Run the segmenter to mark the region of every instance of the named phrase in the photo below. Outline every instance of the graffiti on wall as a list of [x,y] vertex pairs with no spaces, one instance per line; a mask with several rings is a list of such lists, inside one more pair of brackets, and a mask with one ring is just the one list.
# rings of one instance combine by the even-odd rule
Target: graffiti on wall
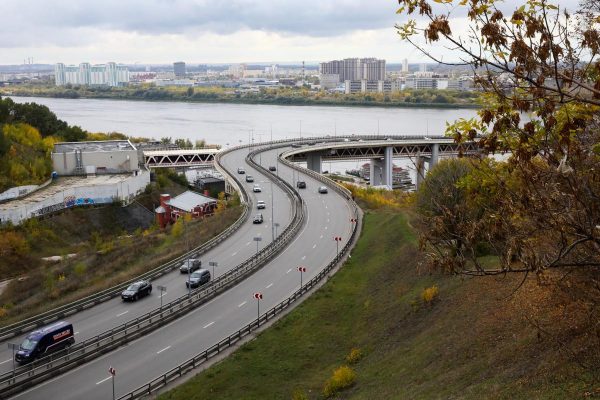
[[67,196],[63,202],[41,208],[32,212],[32,216],[35,217],[44,215],[56,212],[66,208],[71,208],[71,207],[88,205],[101,204],[112,203],[113,199],[109,197],[103,198],[91,199],[93,198],[77,198],[74,196]]

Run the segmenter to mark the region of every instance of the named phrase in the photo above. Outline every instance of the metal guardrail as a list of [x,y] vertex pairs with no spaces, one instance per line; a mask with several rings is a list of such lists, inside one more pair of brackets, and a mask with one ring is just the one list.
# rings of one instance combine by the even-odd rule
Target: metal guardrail
[[280,161],[293,168],[308,174],[320,181],[327,184],[353,204],[354,216],[358,221],[353,226],[351,236],[346,244],[336,256],[322,271],[287,298],[260,316],[255,320],[184,362],[160,376],[124,395],[120,396],[117,400],[130,400],[139,399],[151,395],[171,382],[176,380],[209,360],[223,351],[239,342],[254,331],[283,312],[326,277],[330,272],[345,256],[352,246],[361,222],[361,216],[357,206],[354,202],[349,191],[327,178],[308,170],[303,169],[286,160],[281,156]]
[[[182,263],[185,259],[198,257],[209,250],[213,248],[232,234],[245,222],[249,215],[248,202],[247,194],[238,187],[238,189],[243,198],[244,209],[241,216],[227,229],[205,243],[178,257],[164,264],[137,277],[91,295],[40,314],[0,328],[0,340],[4,340],[27,332],[50,323],[109,300],[117,296],[131,284],[142,279],[155,279],[171,271]],[[223,155],[236,149],[231,149],[220,153],[218,159]],[[238,180],[233,175],[231,179]]]
[[[149,332],[183,315],[230,288],[256,271],[277,254],[294,238],[304,221],[304,204],[298,193],[288,183],[277,177],[272,176],[274,182],[290,195],[294,201],[292,221],[276,239],[252,257],[213,281],[209,286],[198,289],[146,314],[87,340],[76,344],[70,348],[21,367],[15,371],[8,372],[0,376],[0,397],[18,393],[26,388],[60,374],[116,348]],[[268,173],[264,168],[255,163],[251,158],[257,151],[253,151],[247,157],[247,162],[263,172]]]

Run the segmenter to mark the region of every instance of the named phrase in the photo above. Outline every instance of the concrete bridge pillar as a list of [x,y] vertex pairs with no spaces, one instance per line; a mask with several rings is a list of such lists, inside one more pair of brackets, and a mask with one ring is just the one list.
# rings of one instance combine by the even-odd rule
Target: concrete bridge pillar
[[307,154],[307,168],[315,172],[320,173],[322,172],[322,159],[321,154],[311,152]]
[[431,157],[429,161],[429,170],[430,170],[438,163],[439,155],[439,143],[438,145],[437,143],[432,145],[432,150]]
[[418,189],[422,183],[425,177],[425,158],[421,156],[417,156],[416,173],[416,189]]
[[370,186],[378,186],[382,184],[384,162],[380,159],[371,159],[370,166]]
[[391,189],[392,188],[393,168],[393,147],[385,147],[384,153],[383,168],[383,184],[387,186]]

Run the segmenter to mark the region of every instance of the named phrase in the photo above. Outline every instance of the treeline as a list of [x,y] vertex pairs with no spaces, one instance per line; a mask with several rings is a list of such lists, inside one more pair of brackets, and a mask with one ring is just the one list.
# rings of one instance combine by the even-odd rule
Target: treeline
[[359,93],[349,94],[320,91],[313,91],[306,87],[261,88],[256,92],[224,87],[157,87],[149,85],[133,86],[116,88],[100,87],[92,87],[77,85],[61,87],[36,85],[15,87],[11,89],[13,94],[18,95],[70,98],[103,98],[160,101],[215,102],[261,104],[314,105],[354,105],[359,106],[422,107],[426,106],[447,108],[464,107],[476,107],[480,93],[473,91],[437,90],[432,89],[422,90],[406,90],[389,93]]

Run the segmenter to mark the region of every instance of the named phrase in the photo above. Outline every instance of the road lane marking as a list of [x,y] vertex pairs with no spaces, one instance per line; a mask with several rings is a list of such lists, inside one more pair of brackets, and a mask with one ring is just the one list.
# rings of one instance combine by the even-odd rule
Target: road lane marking
[[160,298],[166,295],[168,293],[165,292],[160,295],[156,297],[159,298]]
[[320,239],[324,238],[323,237],[323,235],[320,235]]
[[159,354],[171,348],[170,344],[169,346],[165,347],[165,348],[158,351],[157,352],[156,354]]
[[11,359],[9,359],[5,361],[0,362],[0,366],[2,364],[4,364],[8,362],[12,361],[12,357]]
[[327,227],[323,228],[326,230],[329,228]]
[[303,260],[307,257],[305,256],[303,256],[302,259]]
[[205,329],[209,327],[214,324],[214,320],[213,322],[211,322],[203,327],[203,329]]
[[330,221],[329,217],[327,220],[328,224]]
[[247,246],[249,246],[251,242],[247,242],[246,245]]
[[315,244],[311,247],[314,249],[315,249],[317,245]]
[[119,314],[117,314],[117,317],[119,317],[128,313],[130,311],[127,311],[123,312]]
[[266,289],[267,289],[273,286],[273,283],[272,283],[268,285],[267,284]]
[[230,256],[234,256],[238,254],[237,250],[236,252],[235,252]]
[[96,383],[96,385],[98,385],[112,378],[112,375]]
[[243,306],[248,302],[246,301],[242,302],[242,303],[238,305],[238,309],[239,308]]
[[79,331],[75,332],[74,331],[74,335],[80,334],[79,333]]
[[289,269],[286,273],[287,274],[289,274],[292,270],[293,269]]

